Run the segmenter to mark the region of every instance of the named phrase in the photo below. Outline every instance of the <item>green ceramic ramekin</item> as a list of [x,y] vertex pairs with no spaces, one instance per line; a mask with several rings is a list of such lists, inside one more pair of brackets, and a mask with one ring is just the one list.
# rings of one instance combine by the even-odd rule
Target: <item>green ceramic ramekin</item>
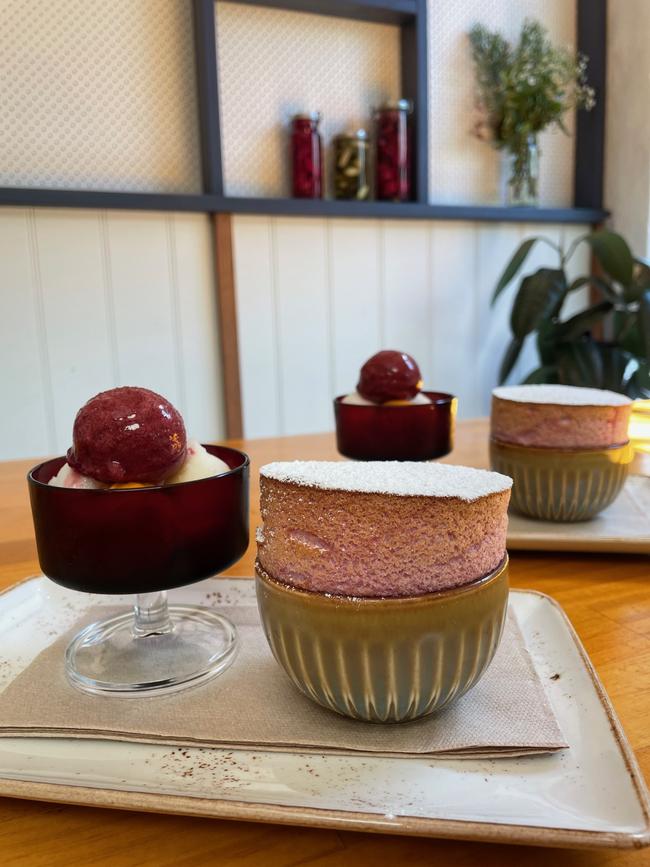
[[507,444],[492,438],[490,443],[491,468],[514,479],[510,504],[512,509],[532,518],[560,522],[572,522],[590,519],[611,504],[623,488],[634,453],[633,447],[628,443],[608,448],[581,450],[576,449],[536,448]]
[[499,644],[506,615],[508,596],[508,556],[493,573],[459,588],[418,596],[395,598],[362,598],[340,597],[300,590],[272,579],[256,564],[256,588],[260,615],[271,650],[296,687],[320,705],[349,717],[372,722],[401,722],[427,715],[454,701],[476,684],[490,663]]

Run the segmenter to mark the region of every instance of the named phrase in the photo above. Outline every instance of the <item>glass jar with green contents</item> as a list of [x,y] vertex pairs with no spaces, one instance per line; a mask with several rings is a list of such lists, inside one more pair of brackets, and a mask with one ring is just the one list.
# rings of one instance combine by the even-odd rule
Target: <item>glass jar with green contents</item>
[[352,133],[340,134],[334,138],[334,153],[335,169],[334,176],[335,198],[351,200],[367,200],[370,194],[368,160],[369,146],[367,133],[362,129]]

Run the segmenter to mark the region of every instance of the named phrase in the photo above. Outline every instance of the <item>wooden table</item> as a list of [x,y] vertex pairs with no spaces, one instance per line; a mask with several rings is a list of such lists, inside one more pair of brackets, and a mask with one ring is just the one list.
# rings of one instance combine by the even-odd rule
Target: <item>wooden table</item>
[[[572,852],[384,836],[133,813],[4,799],[0,801],[0,863],[5,867],[16,864],[43,867],[74,864],[85,865],[176,867],[183,865],[316,865],[320,867],[402,865],[515,865],[634,865],[650,864],[650,849],[636,852]],[[514,587],[538,589],[556,598],[567,611],[600,675],[618,713],[646,778],[650,780],[650,558],[642,556],[512,553],[510,578]],[[6,587],[38,570],[24,473],[34,462],[0,463],[0,587]],[[332,434],[235,442],[252,457],[251,536],[258,521],[257,468],[270,460],[337,458]],[[478,421],[461,423],[451,462],[487,466],[486,422]],[[253,541],[245,557],[226,573],[231,576],[252,576],[255,551]]]

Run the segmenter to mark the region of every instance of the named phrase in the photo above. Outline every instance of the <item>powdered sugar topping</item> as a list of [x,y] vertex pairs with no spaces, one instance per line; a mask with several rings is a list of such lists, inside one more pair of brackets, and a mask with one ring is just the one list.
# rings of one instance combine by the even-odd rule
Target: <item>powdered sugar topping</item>
[[593,388],[548,384],[526,385],[499,387],[493,390],[493,396],[503,400],[528,403],[582,406],[617,406],[630,404],[631,400],[624,395],[607,390]]
[[508,490],[513,485],[510,477],[495,472],[447,464],[416,462],[382,461],[357,462],[349,461],[294,461],[290,462],[273,462],[262,467],[260,473],[262,477],[298,485],[332,490],[412,496],[454,497],[470,502],[488,495]]

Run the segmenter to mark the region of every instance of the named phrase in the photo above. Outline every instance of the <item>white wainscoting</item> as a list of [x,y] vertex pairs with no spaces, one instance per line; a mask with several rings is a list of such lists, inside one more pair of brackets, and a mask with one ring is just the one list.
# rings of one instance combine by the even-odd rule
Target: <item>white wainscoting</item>
[[0,404],[3,410],[0,428],[0,460],[64,452],[69,445],[75,411],[95,392],[121,384],[143,385],[165,394],[184,414],[190,435],[207,440],[223,437],[222,381],[214,292],[212,243],[208,217],[199,215],[7,208],[0,210]]
[[[444,222],[301,219],[238,216],[234,220],[234,248],[243,411],[245,436],[253,437],[326,431],[333,427],[332,396],[353,390],[362,361],[381,348],[397,348],[411,353],[420,363],[427,387],[458,394],[460,418],[487,414],[491,389],[496,384],[499,365],[509,338],[508,318],[515,285],[490,309],[490,299],[495,282],[517,245],[526,237],[538,233],[565,245],[586,230],[580,227]],[[541,243],[532,252],[526,266],[530,269],[557,263],[552,250]],[[515,382],[536,366],[534,346],[528,345],[512,377]],[[574,258],[572,272],[588,268],[587,255],[584,251]],[[579,305],[585,297],[576,292],[571,305]]]

